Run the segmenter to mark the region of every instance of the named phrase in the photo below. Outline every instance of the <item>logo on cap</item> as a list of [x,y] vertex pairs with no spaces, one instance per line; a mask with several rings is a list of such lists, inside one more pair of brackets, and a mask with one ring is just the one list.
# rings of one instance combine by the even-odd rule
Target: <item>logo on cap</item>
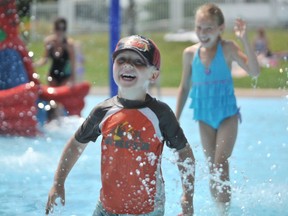
[[130,37],[126,39],[128,40],[120,41],[120,42],[116,49],[118,50],[128,48],[128,47],[135,48],[142,52],[146,52],[149,51],[149,42],[146,40],[142,38],[138,37]]

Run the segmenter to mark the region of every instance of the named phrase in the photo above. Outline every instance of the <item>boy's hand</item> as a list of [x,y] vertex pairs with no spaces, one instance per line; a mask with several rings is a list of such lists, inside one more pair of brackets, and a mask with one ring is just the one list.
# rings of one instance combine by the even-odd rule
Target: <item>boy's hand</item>
[[55,204],[57,207],[56,199],[59,198],[61,199],[61,203],[64,207],[65,203],[65,190],[64,185],[62,186],[56,186],[54,185],[51,189],[48,196],[48,201],[47,201],[45,214],[48,215],[48,214],[53,212],[54,206]]

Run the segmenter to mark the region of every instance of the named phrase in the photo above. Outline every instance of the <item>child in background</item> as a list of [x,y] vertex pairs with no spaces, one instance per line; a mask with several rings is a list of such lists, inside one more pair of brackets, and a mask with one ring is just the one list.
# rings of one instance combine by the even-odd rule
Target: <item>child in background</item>
[[256,53],[256,55],[264,55],[266,57],[270,57],[272,54],[269,48],[269,42],[267,37],[266,34],[265,30],[262,28],[258,28],[256,36],[253,41],[253,46],[254,50]]
[[257,28],[257,33],[253,41],[253,47],[255,52],[257,56],[258,62],[261,67],[270,67],[275,68],[279,66],[279,62],[284,55],[280,54],[284,52],[272,52],[269,47],[269,41],[266,32],[264,28],[259,28],[258,30]]
[[173,112],[165,103],[159,101],[147,94],[149,83],[156,80],[160,72],[160,52],[153,41],[142,36],[133,35],[122,39],[117,44],[113,57],[113,77],[118,87],[118,95],[102,102],[93,109],[88,117],[67,144],[63,152],[54,178],[54,182],[49,194],[46,210],[47,214],[53,210],[56,198],[60,197],[63,205],[65,201],[65,193],[64,184],[68,174],[90,141],[95,141],[102,134],[101,153],[101,173],[102,187],[100,193],[100,198],[93,215],[98,216],[134,215],[157,216],[164,216],[165,197],[164,184],[161,168],[161,157],[165,142],[169,148],[174,148],[178,156],[177,161],[181,176],[183,192],[181,203],[183,216],[193,216],[194,170],[194,158],[193,153]]
[[229,164],[228,160],[231,155],[236,140],[238,124],[238,120],[240,116],[239,110],[234,93],[234,87],[231,72],[231,65],[233,61],[237,62],[240,66],[252,76],[255,77],[259,75],[260,71],[254,51],[250,46],[247,38],[246,23],[240,19],[236,20],[234,29],[236,35],[242,43],[244,48],[244,53],[235,42],[225,40],[221,38],[225,26],[223,13],[219,7],[212,3],[208,3],[199,7],[196,12],[195,21],[195,30],[200,42],[186,48],[183,53],[183,66],[182,79],[179,88],[176,109],[176,117],[179,121],[184,106],[186,102],[191,86],[193,87],[190,95],[192,102],[190,106],[194,111],[194,120],[198,120],[201,140],[203,146],[204,152],[208,161],[210,174],[211,174],[210,187],[211,193],[221,208],[222,215],[227,210],[231,200],[231,189],[229,181]]

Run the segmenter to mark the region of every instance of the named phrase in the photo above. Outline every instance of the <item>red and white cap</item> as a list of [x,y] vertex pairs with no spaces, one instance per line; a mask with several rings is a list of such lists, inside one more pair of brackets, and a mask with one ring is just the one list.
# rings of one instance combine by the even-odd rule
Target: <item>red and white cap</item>
[[157,46],[152,40],[139,35],[134,35],[126,37],[125,37],[119,40],[119,41],[116,46],[115,50],[113,54],[113,61],[114,61],[117,55],[122,51],[127,50],[131,50],[137,52],[139,55],[148,60],[149,63],[157,68],[157,70],[160,70],[160,52]]

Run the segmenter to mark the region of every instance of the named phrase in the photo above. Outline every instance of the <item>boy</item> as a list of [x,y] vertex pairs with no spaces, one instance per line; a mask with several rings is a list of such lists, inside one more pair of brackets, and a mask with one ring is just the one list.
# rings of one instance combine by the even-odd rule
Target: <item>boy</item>
[[82,125],[64,148],[54,179],[54,183],[50,191],[46,208],[46,214],[53,210],[56,198],[60,197],[63,206],[65,202],[64,182],[67,176],[89,141],[95,141],[102,134],[101,153],[101,173],[102,187],[100,193],[100,198],[93,215],[98,216],[133,215],[159,216],[164,215],[165,198],[164,185],[161,169],[161,157],[165,141],[168,147],[175,149],[178,155],[178,167],[180,171],[183,188],[183,195],[181,201],[183,216],[193,216],[194,168],[194,158],[193,153],[172,111],[165,103],[158,101],[147,94],[149,83],[156,80],[160,72],[160,52],[153,41],[142,36],[134,35],[119,40],[113,55],[113,77],[118,87],[118,95],[102,102],[95,107]]

